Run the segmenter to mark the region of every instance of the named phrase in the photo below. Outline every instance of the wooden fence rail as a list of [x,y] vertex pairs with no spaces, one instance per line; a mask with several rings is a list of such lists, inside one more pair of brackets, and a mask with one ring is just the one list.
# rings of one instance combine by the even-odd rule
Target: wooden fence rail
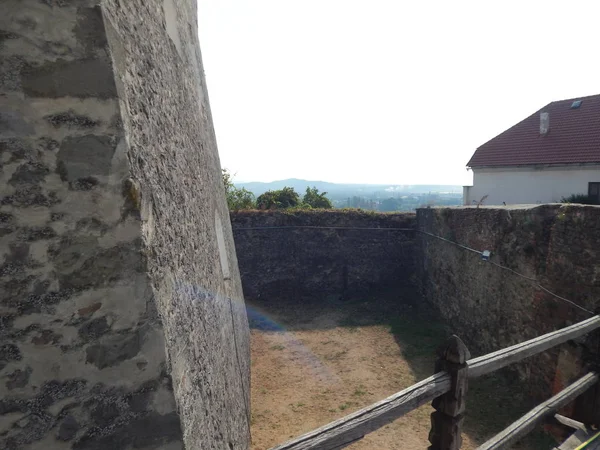
[[469,374],[470,378],[475,378],[495,371],[499,369],[537,354],[568,341],[582,336],[600,327],[600,316],[595,316],[586,320],[570,326],[541,336],[533,339],[486,355],[469,360]]
[[591,372],[581,378],[566,388],[550,399],[539,405],[515,422],[479,447],[478,450],[497,450],[509,448],[526,435],[538,424],[542,422],[549,416],[554,414],[557,410],[566,405],[598,382],[599,378],[596,373]]
[[299,437],[273,448],[272,450],[298,450],[317,449],[330,450],[342,448],[361,438],[366,434],[376,430],[388,424],[418,407],[430,402],[435,398],[449,391],[450,387],[450,376],[444,372],[440,372],[381,401],[355,412]]
[[[360,439],[365,435],[386,425],[415,409],[449,392],[453,383],[451,375],[447,371],[442,371],[387,398],[273,448],[270,450],[331,450],[343,448]],[[591,318],[573,325],[474,359],[469,359],[466,363],[468,378],[475,378],[487,374],[568,341],[582,336],[600,327],[600,315]],[[587,389],[589,383],[593,384],[591,380],[598,381],[594,373],[590,378],[582,378]],[[505,448],[503,447],[484,447],[488,448]],[[447,449],[460,447],[446,447]]]

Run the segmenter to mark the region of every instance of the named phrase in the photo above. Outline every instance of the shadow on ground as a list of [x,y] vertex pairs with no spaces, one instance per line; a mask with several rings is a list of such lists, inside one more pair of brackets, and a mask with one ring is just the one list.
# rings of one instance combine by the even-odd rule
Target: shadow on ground
[[[412,287],[408,286],[393,293],[386,292],[375,295],[343,299],[331,297],[320,302],[306,301],[300,304],[290,304],[285,302],[257,303],[247,302],[248,315],[251,328],[266,331],[290,331],[344,327],[350,328],[377,325],[388,326],[398,345],[398,350],[409,364],[417,379],[421,380],[433,374],[436,349],[451,335],[440,320],[417,304],[418,296]],[[464,430],[478,445],[502,430],[536,405],[527,396],[527,387],[513,371],[505,369],[493,374],[470,381]],[[557,443],[540,429],[536,429],[514,448],[533,450],[553,448]]]

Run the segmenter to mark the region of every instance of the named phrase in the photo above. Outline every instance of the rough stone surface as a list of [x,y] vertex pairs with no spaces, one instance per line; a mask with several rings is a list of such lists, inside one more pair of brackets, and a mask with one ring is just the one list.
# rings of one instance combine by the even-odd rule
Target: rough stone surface
[[[249,333],[234,244],[228,214],[198,41],[196,1],[192,0],[108,0],[103,3],[104,21],[115,69],[117,90],[129,149],[131,181],[122,187],[131,205],[138,205],[142,224],[143,249],[158,311],[162,317],[174,390],[187,449],[243,449],[249,446],[250,401],[249,394]],[[106,342],[106,359],[101,350],[90,356],[99,364],[111,363],[110,351],[115,351],[118,357],[128,356],[129,346],[117,348]],[[149,445],[158,439],[151,434],[147,437],[136,437],[133,445]],[[153,423],[140,423],[147,430],[155,428]]]
[[100,176],[107,176],[110,172],[112,159],[114,155],[117,142],[115,138],[110,136],[85,135],[77,137],[68,137],[63,140],[59,151],[57,155],[57,168],[63,181],[73,181],[82,178],[86,178],[93,175]]
[[110,98],[116,95],[113,73],[109,62],[104,58],[69,61],[59,60],[35,66],[25,66],[21,72],[21,81],[24,93],[29,96],[58,98],[68,96],[84,98],[95,96],[102,98]]
[[[249,353],[248,330],[231,231],[227,215],[217,153],[198,46],[195,1],[170,1],[168,34],[161,1],[5,0],[0,18],[0,352],[0,449],[182,449],[184,438],[188,449],[249,447]],[[223,218],[224,260],[229,264],[229,278],[224,279],[216,242],[215,213]],[[179,52],[170,39],[174,29],[182,39]]]
[[[271,211],[246,211],[232,212],[231,217],[245,298],[261,302],[295,302],[320,301],[330,295],[340,298],[368,293],[381,289],[394,289],[413,282],[415,257],[414,244],[415,233],[410,231],[384,230],[391,228],[415,228],[415,214],[385,214],[350,211],[314,211],[293,212]],[[368,228],[364,229],[298,228],[279,228],[248,230],[244,228],[295,227],[315,227]]]
[[71,415],[67,415],[60,425],[58,432],[57,438],[64,441],[69,441],[75,437],[80,426],[75,418]]
[[[542,205],[528,208],[471,208],[420,209],[417,213],[418,228],[477,250],[491,250],[491,261],[538,281],[547,289],[594,312],[600,301],[600,254],[597,249],[600,238],[600,208],[580,205]],[[452,331],[464,340],[468,348],[477,356],[509,346],[588,318],[590,314],[573,307],[538,288],[535,283],[482,260],[481,256],[444,241],[420,233],[420,243],[418,271],[424,298],[452,327]],[[538,399],[545,399],[560,390],[581,374],[583,356],[596,353],[597,335],[593,334],[586,339],[579,339],[577,345],[566,344],[514,366]]]

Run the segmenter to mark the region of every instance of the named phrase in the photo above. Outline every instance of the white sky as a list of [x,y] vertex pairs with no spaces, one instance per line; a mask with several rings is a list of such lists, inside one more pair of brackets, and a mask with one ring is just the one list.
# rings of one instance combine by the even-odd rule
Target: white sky
[[408,184],[471,184],[472,175],[464,168],[475,148],[553,100],[600,93],[600,1],[519,1],[325,0],[198,0],[200,41],[222,166],[235,173],[237,181],[270,181],[292,177],[333,182]]

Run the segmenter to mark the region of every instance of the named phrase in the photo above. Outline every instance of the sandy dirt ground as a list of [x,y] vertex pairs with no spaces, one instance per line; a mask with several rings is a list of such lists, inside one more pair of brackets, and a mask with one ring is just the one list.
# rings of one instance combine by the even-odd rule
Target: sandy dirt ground
[[[275,314],[260,313],[273,326],[253,328],[251,332],[252,372],[252,448],[256,450],[268,449],[386,397],[432,374],[434,356],[427,354],[424,358],[417,355],[409,362],[403,355],[402,343],[390,331],[390,325],[380,324],[348,322],[346,315],[329,310],[303,316],[303,310],[287,311],[284,318]],[[354,450],[369,449],[427,449],[431,407],[425,405],[348,447]],[[473,449],[494,433],[471,426],[463,435],[463,449]],[[526,445],[519,448],[528,449],[533,447]]]

